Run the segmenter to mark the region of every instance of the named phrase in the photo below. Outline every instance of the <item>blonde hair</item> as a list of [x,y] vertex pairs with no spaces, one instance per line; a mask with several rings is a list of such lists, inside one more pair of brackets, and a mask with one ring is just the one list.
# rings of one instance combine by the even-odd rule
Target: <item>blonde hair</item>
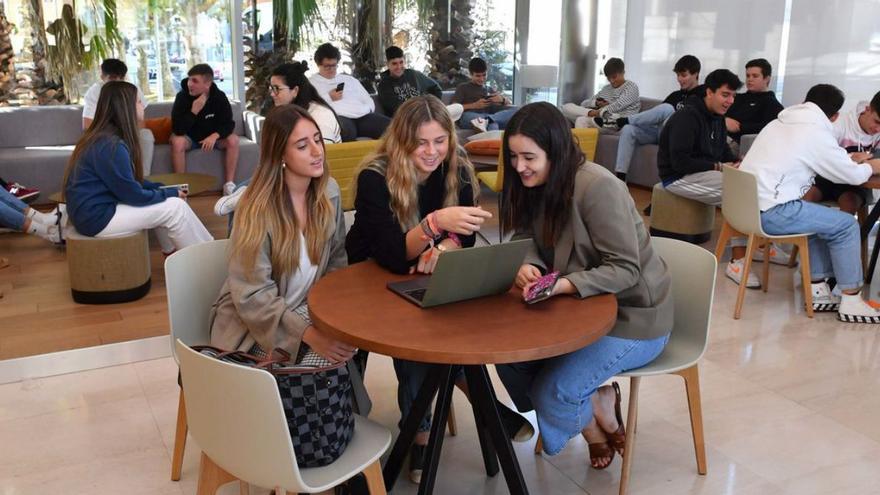
[[307,219],[304,227],[300,225],[295,214],[284,178],[283,157],[289,137],[298,122],[304,119],[317,126],[307,111],[295,105],[284,105],[270,109],[262,130],[260,162],[235,214],[232,236],[230,258],[238,259],[247,273],[253,271],[258,254],[268,234],[270,241],[270,258],[273,277],[289,276],[298,268],[300,260],[300,231],[305,239],[309,258],[313,264],[318,264],[331,233],[335,213],[327,191],[329,176],[325,161],[325,173],[320,177],[311,179],[306,196]]
[[421,126],[432,121],[437,123],[446,131],[449,141],[448,151],[441,166],[448,167],[445,183],[445,195],[442,207],[458,206],[461,175],[471,185],[474,193],[474,204],[476,204],[479,190],[473,168],[464,151],[459,148],[454,123],[442,102],[431,94],[410,98],[398,108],[375,153],[367,157],[358,170],[356,177],[366,169],[374,170],[385,177],[391,197],[390,206],[402,229],[406,232],[419,223],[418,185],[417,168],[411,157],[412,153],[418,148],[418,132]]

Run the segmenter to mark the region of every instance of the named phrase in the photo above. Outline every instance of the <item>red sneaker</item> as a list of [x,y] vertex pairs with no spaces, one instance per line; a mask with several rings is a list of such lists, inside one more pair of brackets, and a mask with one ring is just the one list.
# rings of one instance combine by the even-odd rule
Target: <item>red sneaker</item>
[[18,183],[12,183],[10,184],[6,184],[7,191],[15,196],[20,200],[26,202],[30,202],[34,200],[40,194],[40,190],[36,189],[27,188]]

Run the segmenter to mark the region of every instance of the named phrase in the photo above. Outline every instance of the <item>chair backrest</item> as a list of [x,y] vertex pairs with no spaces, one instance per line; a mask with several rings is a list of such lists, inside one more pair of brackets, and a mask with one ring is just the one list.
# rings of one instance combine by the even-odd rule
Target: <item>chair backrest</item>
[[699,246],[682,241],[668,238],[652,237],[652,246],[656,253],[665,261],[671,276],[674,301],[674,326],[667,349],[673,348],[679,351],[679,358],[684,358],[692,364],[701,358],[707,346],[717,269],[717,260],[712,253]]
[[[576,128],[572,130],[573,136],[576,140],[581,150],[585,155],[588,161],[594,161],[599,135],[599,129],[584,129]],[[489,186],[494,191],[501,191],[503,187],[504,172],[503,155],[503,147],[499,152],[495,187]]]
[[761,226],[758,198],[757,181],[756,176],[750,173],[733,167],[725,166],[723,170],[722,191],[722,212],[725,220],[735,229],[744,234],[753,234],[764,235]]
[[191,349],[178,339],[175,344],[180,366],[189,431],[204,453],[220,467],[237,478],[258,486],[271,487],[279,486],[293,492],[307,491],[298,468],[275,378],[265,371],[224,362],[201,354]]
[[337,181],[341,191],[343,210],[354,210],[354,194],[353,194],[355,174],[359,166],[366,156],[375,151],[378,145],[379,140],[365,140],[325,145],[326,158],[331,176]]
[[210,343],[210,330],[208,321],[211,309],[228,274],[228,265],[227,252],[228,240],[223,239],[191,246],[178,251],[167,258],[165,262],[165,272],[172,350],[175,360],[179,361],[175,349],[175,340],[179,339],[188,345],[201,345]]

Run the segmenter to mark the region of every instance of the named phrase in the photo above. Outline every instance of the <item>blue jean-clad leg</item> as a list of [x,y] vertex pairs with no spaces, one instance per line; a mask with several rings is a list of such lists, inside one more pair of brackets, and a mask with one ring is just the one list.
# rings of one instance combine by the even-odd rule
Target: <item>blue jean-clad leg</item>
[[0,225],[5,228],[11,228],[20,231],[24,229],[25,216],[24,212],[27,210],[28,206],[4,188],[0,187]]
[[615,167],[615,172],[628,173],[632,157],[637,146],[644,144],[655,144],[658,142],[659,126],[643,124],[630,124],[623,127],[620,132]]
[[499,129],[505,129],[508,122],[519,109],[518,107],[512,107],[500,111],[493,114],[489,115],[490,120],[495,122]]
[[761,213],[762,227],[767,234],[776,235],[796,234],[803,232],[814,232],[809,238],[809,252],[811,277],[815,280],[827,278],[834,276],[842,290],[859,289],[863,283],[862,266],[860,256],[861,244],[859,226],[852,215],[814,203],[795,200],[771,208]]
[[546,453],[554,455],[561,451],[569,439],[579,434],[593,417],[591,397],[601,384],[621,372],[642,366],[654,360],[660,353],[668,340],[668,335],[650,340],[635,340],[606,336],[586,347],[568,354],[535,362],[496,366],[500,377],[508,390],[520,397],[513,397],[519,410],[523,402],[520,391],[528,387],[528,397],[534,406]]
[[627,119],[630,125],[651,126],[656,126],[661,127],[670,116],[674,113],[675,109],[671,104],[666,103],[662,103],[650,109],[630,116]]
[[463,129],[474,129],[471,123],[472,120],[478,118],[487,118],[490,116],[486,113],[482,112],[470,111],[464,111],[462,115],[458,121],[459,127]]

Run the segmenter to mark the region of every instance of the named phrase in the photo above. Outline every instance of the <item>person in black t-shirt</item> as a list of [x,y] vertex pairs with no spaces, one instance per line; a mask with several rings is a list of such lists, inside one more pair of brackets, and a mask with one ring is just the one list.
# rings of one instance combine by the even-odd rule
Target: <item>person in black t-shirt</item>
[[746,72],[745,84],[748,91],[736,95],[735,100],[724,117],[729,139],[734,152],[738,154],[738,146],[741,136],[749,134],[758,134],[767,124],[775,119],[783,107],[769,87],[772,71],[770,63],[766,59],[761,58],[751,60],[745,64]]

